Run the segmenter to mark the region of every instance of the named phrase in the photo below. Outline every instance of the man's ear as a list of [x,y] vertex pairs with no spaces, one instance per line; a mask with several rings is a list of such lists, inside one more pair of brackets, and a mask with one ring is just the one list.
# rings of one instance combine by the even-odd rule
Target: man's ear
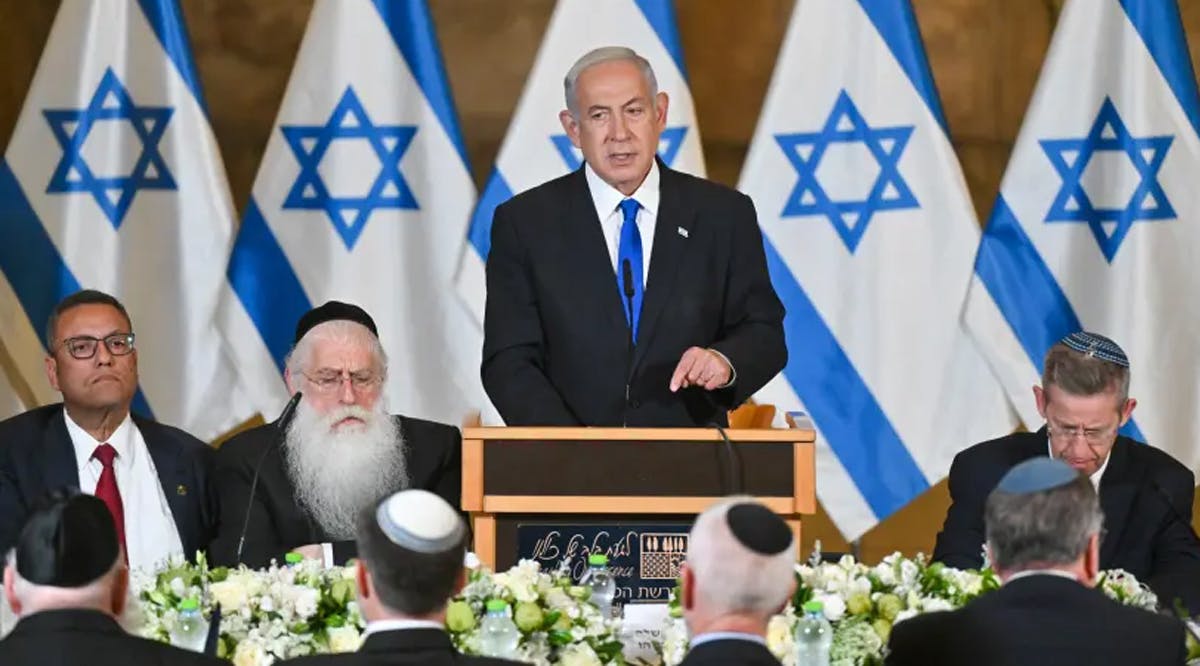
[[364,560],[360,557],[356,562],[355,580],[358,590],[358,595],[360,599],[369,599],[372,595],[370,576]]
[[20,601],[15,592],[15,571],[13,565],[9,565],[4,568],[3,577],[3,584],[5,597],[14,615],[19,617],[21,614],[22,606]]
[[61,392],[57,378],[57,361],[53,355],[49,354],[44,357],[44,365],[47,378],[48,381],[53,390]]
[[685,610],[689,610],[693,608],[695,604],[695,575],[685,562],[680,569],[680,600],[681,608]]
[[577,148],[581,148],[579,123],[569,110],[565,109],[559,112],[560,123],[571,142]]
[[666,127],[667,117],[669,105],[669,95],[664,91],[660,91],[655,95],[654,103],[656,115],[655,120],[660,131]]
[[112,616],[118,618],[124,613],[128,599],[129,573],[127,567],[122,564],[118,566],[114,579],[110,604]]
[[1032,388],[1038,413],[1044,420],[1046,417],[1046,406],[1048,401],[1046,395],[1045,389],[1035,384]]
[[1121,412],[1120,425],[1123,426],[1130,420],[1133,412],[1137,405],[1137,400],[1129,397],[1126,401]]

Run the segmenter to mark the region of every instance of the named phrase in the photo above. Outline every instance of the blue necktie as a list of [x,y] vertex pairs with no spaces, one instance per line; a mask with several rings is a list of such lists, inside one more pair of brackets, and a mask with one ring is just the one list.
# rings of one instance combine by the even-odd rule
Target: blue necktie
[[[633,343],[637,344],[638,327],[643,298],[643,259],[642,242],[636,221],[637,215],[640,205],[636,200],[626,198],[618,205],[623,214],[623,221],[620,232],[617,267],[617,282]],[[626,260],[630,265],[630,273],[633,295],[631,312],[626,295],[625,274],[624,267]]]

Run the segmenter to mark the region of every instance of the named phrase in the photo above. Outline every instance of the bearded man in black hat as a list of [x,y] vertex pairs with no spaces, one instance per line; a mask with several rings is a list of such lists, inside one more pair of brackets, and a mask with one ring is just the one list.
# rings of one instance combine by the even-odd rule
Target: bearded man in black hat
[[286,360],[285,381],[292,395],[301,394],[292,418],[285,417],[235,436],[218,450],[214,476],[221,506],[220,529],[209,553],[216,563],[262,567],[292,551],[340,565],[355,556],[355,520],[360,511],[387,494],[414,487],[434,492],[455,508],[459,505],[461,486],[461,436],[455,427],[385,412],[384,389],[388,363],[373,319],[358,306],[331,301],[304,314],[297,326],[294,345]]
[[4,572],[5,599],[20,619],[11,633],[0,642],[0,664],[87,664],[91,666],[136,666],[142,664],[171,664],[181,666],[218,666],[227,662],[127,634],[116,620],[124,613],[129,577],[111,513],[103,501],[91,495],[64,493],[45,499],[24,524]]

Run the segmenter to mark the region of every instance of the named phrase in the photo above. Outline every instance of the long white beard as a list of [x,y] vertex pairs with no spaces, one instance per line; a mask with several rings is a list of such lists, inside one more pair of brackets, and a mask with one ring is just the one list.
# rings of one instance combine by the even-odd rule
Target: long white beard
[[[360,511],[383,497],[408,485],[404,442],[396,422],[385,410],[382,400],[378,400],[374,411],[355,406],[340,407],[323,416],[302,400],[286,436],[285,458],[288,474],[294,486],[299,504],[333,540],[354,539],[355,523]],[[333,430],[333,425],[349,417],[361,419],[365,426],[339,431]]]

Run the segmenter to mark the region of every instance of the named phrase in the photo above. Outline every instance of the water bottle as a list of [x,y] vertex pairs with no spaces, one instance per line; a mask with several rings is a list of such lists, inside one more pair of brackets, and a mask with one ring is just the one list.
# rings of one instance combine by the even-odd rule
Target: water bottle
[[607,566],[607,556],[603,554],[591,554],[588,559],[589,568],[580,580],[580,584],[591,589],[590,601],[599,608],[603,617],[608,618],[613,617],[614,613],[613,603],[616,590],[616,582]]
[[480,654],[488,657],[508,659],[514,659],[520,636],[518,629],[508,614],[508,604],[504,600],[492,599],[486,603],[486,613],[480,625],[479,638]]
[[208,623],[200,613],[198,601],[194,596],[183,600],[179,603],[176,623],[170,632],[170,640],[171,644],[184,649],[196,652],[203,652],[209,628]]
[[804,616],[798,622],[795,632],[796,666],[830,666],[830,652],[833,635],[832,627],[823,614],[823,604],[819,601],[809,601],[803,605]]

